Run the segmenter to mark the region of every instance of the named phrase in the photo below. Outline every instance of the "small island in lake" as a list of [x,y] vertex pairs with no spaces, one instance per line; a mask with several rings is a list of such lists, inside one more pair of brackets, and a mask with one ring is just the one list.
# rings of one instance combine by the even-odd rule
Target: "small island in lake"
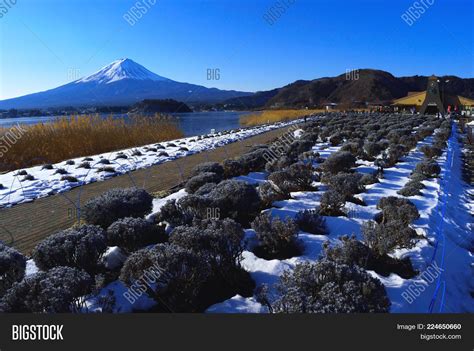
[[129,113],[145,113],[143,114],[152,113],[186,113],[193,112],[189,106],[182,102],[177,101],[173,99],[147,99],[142,101],[131,106]]

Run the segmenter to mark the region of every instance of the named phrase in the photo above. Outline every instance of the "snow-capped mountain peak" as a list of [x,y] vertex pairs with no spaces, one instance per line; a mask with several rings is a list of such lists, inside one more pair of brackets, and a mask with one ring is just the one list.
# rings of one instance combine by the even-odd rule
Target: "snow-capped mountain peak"
[[81,83],[94,82],[103,84],[107,84],[125,79],[143,80],[162,81],[170,81],[168,78],[162,77],[150,71],[144,67],[130,59],[126,58],[124,59],[117,60],[99,70],[99,71],[89,76],[80,79],[74,82],[77,83]]
[[130,59],[120,59],[104,67],[95,73],[59,87],[45,91],[0,101],[0,109],[17,109],[63,107],[76,106],[81,107],[88,106],[128,106],[146,99],[173,99],[178,101],[201,102],[209,103],[220,102],[233,98],[252,95],[252,93],[246,92],[220,90],[216,88],[210,88],[189,83],[175,81],[156,74]]

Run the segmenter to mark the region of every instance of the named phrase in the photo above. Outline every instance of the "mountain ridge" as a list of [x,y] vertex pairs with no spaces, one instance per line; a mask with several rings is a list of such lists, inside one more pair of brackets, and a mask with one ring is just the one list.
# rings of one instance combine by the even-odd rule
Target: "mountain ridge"
[[210,88],[194,84],[176,81],[157,75],[130,59],[121,59],[113,62],[91,75],[52,89],[27,95],[0,101],[0,109],[21,109],[71,107],[93,107],[110,105],[131,105],[146,99],[171,99],[188,103],[198,103],[205,102],[218,103],[230,98],[252,95],[252,92],[243,92],[232,90],[222,90],[215,88]]
[[[382,70],[368,69],[360,69],[354,71],[357,76],[343,74],[333,77],[324,77],[311,80],[299,80],[279,88],[267,91],[261,91],[251,96],[226,100],[224,103],[235,108],[249,109],[260,108],[318,108],[327,103],[336,103],[349,108],[361,103],[380,103],[407,96],[409,92],[426,90],[429,76],[410,76],[396,77],[390,73]],[[474,78],[463,78],[450,75],[438,77],[443,82],[449,79],[450,82],[441,87],[447,94],[464,96],[470,98],[474,98]]]
[[[217,104],[227,109],[296,108],[319,108],[328,103],[335,103],[348,108],[367,103],[382,103],[406,96],[410,92],[425,91],[429,77],[419,75],[397,77],[386,71],[367,68],[355,70],[348,74],[344,73],[334,77],[323,77],[311,80],[298,80],[279,88],[254,93],[231,90],[222,90],[173,80],[156,74],[130,59],[125,58],[114,61],[92,74],[56,88],[15,98],[0,101],[0,109],[19,109],[73,107],[91,107],[132,105],[144,100],[164,99],[172,99],[190,104]],[[451,75],[439,77],[442,82],[449,80],[448,84],[443,83],[441,88],[448,94],[474,98],[474,78],[464,78]]]

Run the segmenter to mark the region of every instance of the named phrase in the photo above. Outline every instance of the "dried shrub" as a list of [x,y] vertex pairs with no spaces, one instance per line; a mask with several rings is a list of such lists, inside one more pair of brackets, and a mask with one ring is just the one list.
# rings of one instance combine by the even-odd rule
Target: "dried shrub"
[[360,184],[363,186],[379,183],[379,179],[373,174],[363,174],[361,178],[360,179]]
[[340,149],[339,151],[345,151],[349,152],[355,156],[360,155],[362,155],[363,151],[363,150],[358,142],[346,142]]
[[337,152],[330,155],[324,162],[321,167],[327,172],[334,174],[341,172],[348,172],[351,168],[355,166],[356,158],[349,152]]
[[91,169],[91,167],[90,162],[84,161],[86,162],[82,162],[76,167],[78,168]]
[[309,233],[319,235],[325,235],[329,233],[327,229],[326,224],[324,217],[320,216],[316,210],[304,210],[306,211],[301,211],[296,214],[295,220],[300,230]]
[[340,174],[330,176],[327,178],[327,182],[330,187],[335,191],[344,196],[344,199],[347,200],[351,199],[354,195],[365,191],[365,187],[360,182],[362,175],[359,173],[338,173]]
[[451,134],[451,130],[449,126],[448,128],[443,128],[438,131],[435,136],[435,141],[438,142],[446,142],[449,138]]
[[169,223],[173,227],[175,227],[192,223],[194,217],[194,213],[188,211],[182,207],[180,203],[173,199],[174,200],[169,200],[161,207],[160,211],[156,216],[156,222],[165,222]]
[[261,207],[261,201],[255,187],[245,182],[233,180],[226,180],[216,185],[211,191],[204,195],[189,195],[184,197],[177,202],[178,206],[182,212],[189,214],[198,219],[206,219],[210,209],[218,209],[221,218],[231,218],[243,225],[248,225],[258,213]]
[[363,149],[369,158],[374,159],[379,155],[382,150],[381,146],[378,143],[374,142],[367,142],[363,145]]
[[344,236],[340,238],[340,242],[338,245],[330,246],[328,241],[323,244],[324,253],[323,257],[328,260],[332,261],[339,264],[352,265],[356,265],[365,269],[368,267],[368,263],[372,260],[374,255],[371,249],[363,243],[359,241],[354,237]]
[[288,147],[287,152],[286,150],[287,157],[291,158],[292,159],[297,159],[299,155],[310,150],[314,144],[312,141],[308,140],[294,140]]
[[427,161],[423,161],[417,164],[414,171],[415,173],[419,173],[423,175],[428,178],[434,178],[438,176],[441,171],[441,170],[440,166],[434,161],[431,160]]
[[413,172],[410,176],[410,180],[416,182],[421,182],[428,179],[427,177],[422,174]]
[[97,197],[90,200],[84,205],[83,212],[84,218],[87,223],[101,226],[105,229],[111,224],[120,218],[131,217],[141,218],[151,212],[153,198],[149,193],[142,189],[132,188],[126,188],[124,189],[112,189]]
[[126,285],[130,287],[141,279],[146,276],[154,282],[151,284],[140,283],[145,286],[147,294],[157,302],[159,311],[170,312],[197,312],[201,311],[199,297],[204,284],[208,280],[210,272],[210,268],[204,259],[191,251],[175,245],[167,244],[159,244],[154,247],[143,249],[135,252],[129,256],[121,270],[120,279]]
[[107,173],[115,173],[116,171],[114,167],[106,166],[108,167],[98,167],[96,171],[98,173],[104,172]]
[[412,180],[405,184],[404,188],[403,188],[396,193],[407,197],[412,196],[421,195],[421,191],[424,187],[424,186],[421,182]]
[[434,133],[434,129],[430,127],[422,127],[424,128],[420,128],[417,130],[417,134],[423,139],[433,134]]
[[170,243],[190,250],[201,255],[207,260],[214,271],[223,274],[235,268],[240,267],[244,246],[242,241],[244,237],[244,232],[241,225],[230,219],[227,218],[222,220],[215,219],[199,221],[195,221],[192,226],[179,226],[172,231],[170,238]]
[[414,240],[416,237],[416,232],[404,223],[399,221],[392,221],[385,223],[378,224],[377,222],[369,221],[363,224],[362,229],[364,241],[377,255],[382,256],[389,253],[396,248],[412,248],[414,245]]
[[301,191],[307,191],[314,190],[314,187],[312,185],[314,178],[313,174],[313,170],[311,164],[298,163],[294,163],[288,167],[287,171],[293,179],[293,181],[300,190]]
[[281,313],[377,313],[389,311],[390,301],[387,296],[384,287],[380,281],[372,277],[362,269],[357,266],[342,265],[326,260],[321,260],[314,264],[307,263],[297,264],[293,272],[285,271],[276,287],[279,294],[278,298],[271,307],[273,311]]
[[303,162],[306,163],[312,163],[316,161],[320,156],[319,152],[309,151],[308,151],[299,155],[298,160]]
[[206,195],[210,193],[216,187],[216,183],[206,183],[197,189],[194,194],[199,195]]
[[332,146],[336,146],[342,143],[343,139],[343,138],[340,133],[336,133],[329,137],[329,141]]
[[243,258],[242,255],[244,248],[244,232],[241,226],[233,220],[229,219],[220,220],[212,219],[213,220],[195,221],[192,226],[181,226],[174,229],[170,237],[170,243],[192,251],[197,254],[206,261],[211,270],[211,274],[202,291],[200,299],[200,303],[207,306],[239,294],[243,296],[252,296],[255,285],[249,274],[242,269],[240,264]]
[[403,132],[404,131],[397,129],[393,129],[389,131],[387,135],[387,139],[393,144],[395,144],[399,143],[401,136],[402,138]]
[[244,182],[232,180],[227,180],[218,184],[207,196],[211,199],[212,207],[215,208],[219,208],[222,218],[231,218],[243,225],[248,224],[253,219],[260,209],[261,205],[261,202],[255,187]]
[[302,134],[304,135],[301,135],[300,140],[310,141],[313,145],[317,142],[319,137],[318,135],[319,134],[314,131],[306,131]]
[[385,197],[380,199],[377,205],[377,208],[382,210],[382,223],[386,223],[392,221],[399,221],[407,225],[420,217],[417,207],[409,200],[404,198],[389,196],[391,197]]
[[243,174],[253,172],[260,171],[264,169],[269,157],[268,150],[265,148],[261,148],[251,152],[247,153],[239,157],[238,160],[242,165],[243,169]]
[[291,192],[298,191],[299,189],[294,179],[289,172],[285,171],[277,171],[272,173],[268,176],[268,180],[275,189],[280,193],[284,195],[284,197],[289,198]]
[[89,225],[84,225],[79,227],[67,229],[50,236],[39,243],[33,251],[32,257],[39,269],[44,270],[59,266],[66,266],[79,268],[91,272],[97,271],[100,259],[107,248],[105,232],[100,227]]
[[228,159],[223,162],[224,173],[224,177],[226,178],[230,178],[242,175],[245,173],[245,169],[244,165],[240,161],[232,159]]
[[91,292],[93,285],[93,279],[86,272],[70,267],[57,267],[45,272],[40,272],[26,278],[20,282],[14,284],[12,288],[8,291],[0,302],[0,312],[21,313],[56,313],[79,312],[83,305],[83,296]]
[[430,159],[435,158],[441,156],[442,152],[443,151],[439,148],[435,146],[422,145],[424,146],[420,147],[420,151],[422,151],[426,158]]
[[278,218],[273,218],[267,214],[263,214],[254,219],[251,225],[253,230],[255,230],[259,245],[253,252],[258,256],[267,259],[283,259],[299,255],[302,252],[297,239],[298,233],[298,229],[296,223],[290,219],[283,221]]
[[64,181],[75,183],[79,182],[77,181],[79,180],[75,177],[71,176],[64,176],[59,180]]
[[386,255],[379,255],[373,252],[371,248],[356,239],[355,237],[344,236],[340,238],[340,242],[338,245],[330,246],[329,242],[325,242],[323,247],[324,251],[323,258],[334,262],[338,264],[343,264],[351,266],[356,265],[367,270],[372,270],[384,276],[388,276],[392,273],[397,274],[403,278],[408,279],[414,277],[416,273],[409,258],[403,259],[396,259]]
[[27,181],[32,181],[36,179],[33,175],[29,174],[27,175],[23,178],[21,180],[22,182]]
[[327,190],[321,197],[320,203],[319,214],[325,216],[345,216],[345,214],[342,210],[345,204],[345,197],[337,192],[333,190]]
[[204,185],[204,184],[211,183],[217,184],[218,183],[222,180],[222,176],[212,172],[203,172],[189,179],[185,187],[186,191],[191,194],[197,191],[200,187]]
[[266,163],[265,168],[266,171],[269,172],[281,171],[285,169],[290,166],[293,162],[293,160],[286,156],[281,156],[283,157],[276,158]]
[[0,242],[0,297],[4,295],[4,294],[14,283],[22,280],[25,274],[26,264],[26,257],[19,252],[15,249],[7,246]]
[[388,152],[385,156],[384,160],[385,164],[386,169],[387,168],[395,166],[398,161],[407,153],[407,149],[404,145],[398,144],[396,145],[390,145]]
[[107,242],[108,246],[117,246],[129,252],[135,251],[148,245],[155,244],[166,241],[167,237],[163,226],[156,225],[151,222],[141,218],[134,218],[128,217],[126,218],[120,219],[109,226],[106,233],[107,235]]
[[275,201],[281,201],[289,198],[289,194],[283,192],[278,188],[274,186],[271,182],[265,182],[260,184],[258,188],[258,193],[261,199],[262,205],[265,208],[271,207]]
[[61,168],[58,168],[53,174],[65,175],[69,173],[65,170],[66,169]]
[[405,135],[400,138],[399,143],[400,144],[406,147],[408,151],[409,150],[413,149],[416,147],[418,140],[414,135]]

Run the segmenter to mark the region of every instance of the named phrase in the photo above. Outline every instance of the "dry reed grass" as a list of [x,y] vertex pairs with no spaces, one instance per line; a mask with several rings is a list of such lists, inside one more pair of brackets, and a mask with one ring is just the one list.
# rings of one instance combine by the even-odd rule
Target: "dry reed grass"
[[300,118],[306,115],[309,115],[315,113],[322,112],[325,110],[305,110],[265,110],[260,112],[244,115],[240,117],[240,124],[244,126],[252,126],[270,123],[274,123],[288,121]]
[[[183,134],[171,118],[159,115],[153,117],[133,116],[128,119],[108,117],[103,119],[99,115],[73,116],[69,118],[61,118],[49,123],[40,124],[29,126],[21,125],[24,133],[16,142],[8,147],[8,151],[3,153],[0,159],[0,171],[7,171],[42,164],[57,163],[71,158],[92,155],[164,141],[183,137]],[[0,137],[9,131],[8,129],[0,128]]]

